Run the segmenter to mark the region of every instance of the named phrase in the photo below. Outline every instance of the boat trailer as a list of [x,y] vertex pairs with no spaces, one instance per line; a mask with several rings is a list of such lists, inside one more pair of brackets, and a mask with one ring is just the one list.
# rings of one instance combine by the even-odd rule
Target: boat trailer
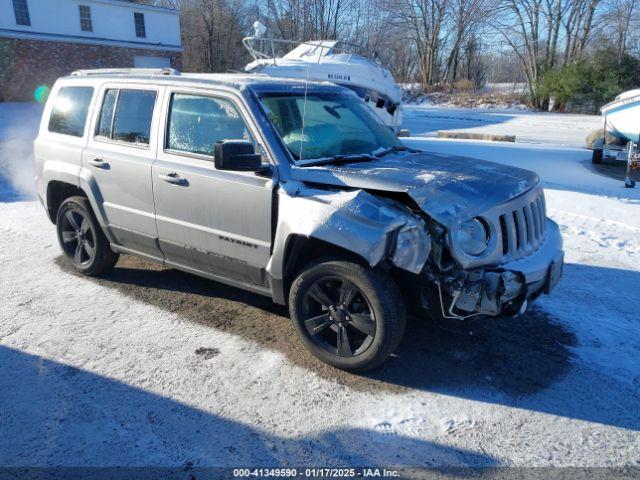
[[634,142],[630,141],[627,148],[628,152],[627,165],[626,173],[624,183],[626,188],[635,188],[635,181],[631,177],[633,170],[640,170],[640,153],[638,149],[638,144]]

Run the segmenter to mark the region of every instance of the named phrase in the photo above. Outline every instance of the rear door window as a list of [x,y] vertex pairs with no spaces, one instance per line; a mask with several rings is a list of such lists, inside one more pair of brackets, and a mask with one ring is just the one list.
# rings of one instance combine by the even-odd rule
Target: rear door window
[[149,145],[151,125],[156,98],[156,91],[124,89],[110,89],[105,92],[99,121],[96,130],[96,136],[141,146]]
[[83,137],[89,107],[92,99],[94,89],[91,87],[62,87],[59,91],[55,101],[49,121],[48,130],[51,132],[78,137]]

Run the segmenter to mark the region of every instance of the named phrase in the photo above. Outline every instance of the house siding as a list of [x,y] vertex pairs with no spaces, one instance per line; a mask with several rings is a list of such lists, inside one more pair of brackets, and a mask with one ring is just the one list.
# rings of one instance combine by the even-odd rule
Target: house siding
[[[180,14],[178,10],[164,9],[120,1],[110,0],[27,0],[31,24],[28,26],[16,24],[12,0],[0,0],[0,37],[25,38],[31,36],[46,36],[51,40],[101,44],[119,42],[120,46],[143,47],[145,42],[149,48],[161,47],[168,50],[172,49],[181,50]],[[92,31],[88,32],[81,29],[79,5],[84,5],[90,8],[92,20]],[[135,23],[135,13],[144,15],[146,35],[143,39],[136,36]],[[121,45],[128,42],[136,43],[134,45]]]
[[[22,25],[16,22],[12,0],[0,0],[0,101],[32,100],[35,89],[41,85],[51,86],[58,77],[67,75],[74,70],[101,68],[134,68],[134,57],[161,57],[168,58],[172,67],[181,69],[181,54],[180,11],[176,10],[115,0],[26,0],[30,18],[30,25]],[[85,6],[90,10],[92,31],[82,30],[79,5]],[[144,15],[145,37],[136,37],[135,20],[136,16]]]

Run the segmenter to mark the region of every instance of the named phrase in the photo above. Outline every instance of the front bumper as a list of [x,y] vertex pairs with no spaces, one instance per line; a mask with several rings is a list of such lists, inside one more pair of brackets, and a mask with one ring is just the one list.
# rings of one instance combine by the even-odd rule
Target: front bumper
[[465,272],[454,279],[436,281],[440,306],[445,317],[460,319],[477,315],[512,315],[524,313],[529,305],[542,293],[548,294],[559,282],[563,272],[564,254],[562,247],[562,240],[557,223],[547,219],[545,240],[537,250],[527,257],[495,266],[484,267]]

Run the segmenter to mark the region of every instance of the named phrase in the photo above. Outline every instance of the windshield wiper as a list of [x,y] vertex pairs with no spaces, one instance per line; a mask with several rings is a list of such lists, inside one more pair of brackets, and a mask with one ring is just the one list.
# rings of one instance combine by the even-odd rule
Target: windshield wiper
[[412,153],[417,153],[420,151],[415,149],[414,149],[404,146],[395,146],[382,150],[381,150],[373,154],[375,157],[380,158],[390,153],[400,152],[404,151]]
[[336,165],[351,163],[366,162],[374,161],[378,158],[370,154],[339,154],[331,157],[320,159],[316,162],[313,162],[299,165],[303,167],[308,166],[313,166],[329,164]]

